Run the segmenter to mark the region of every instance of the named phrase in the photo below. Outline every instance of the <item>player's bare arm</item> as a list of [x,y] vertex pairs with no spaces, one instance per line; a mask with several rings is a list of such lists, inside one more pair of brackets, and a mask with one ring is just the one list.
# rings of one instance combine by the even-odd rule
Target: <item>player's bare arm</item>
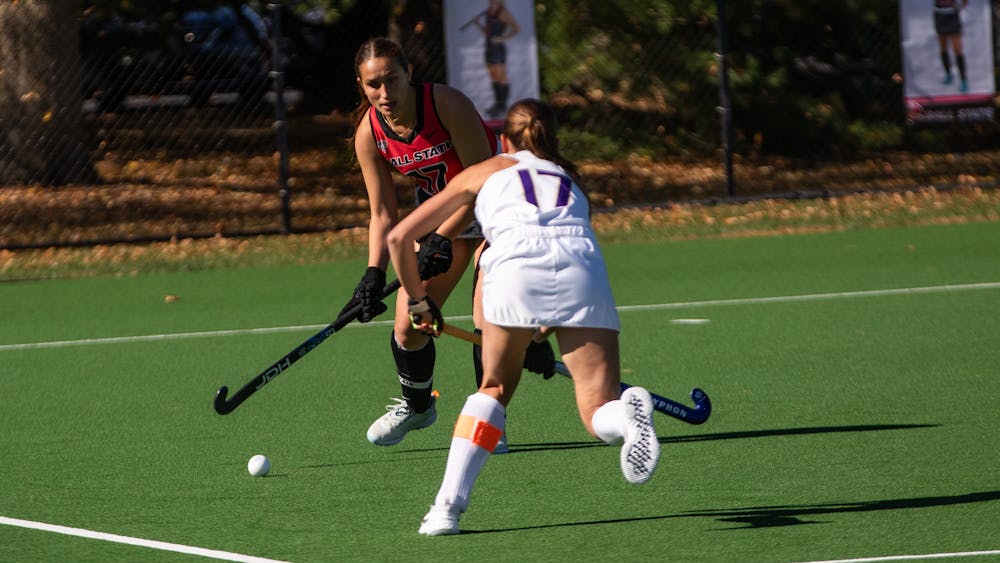
[[369,119],[363,119],[355,137],[355,150],[367,191],[370,205],[369,244],[368,265],[385,270],[389,259],[385,238],[398,219],[398,203],[390,169],[376,148]]
[[[451,134],[453,144],[463,165],[467,168],[471,165],[485,160],[493,155],[489,141],[485,133],[474,104],[461,91],[445,85],[435,85],[434,93],[437,110],[442,122]],[[468,226],[474,218],[472,206],[469,205],[458,210],[438,227],[437,232],[445,237],[454,238]]]
[[509,10],[505,7],[500,14],[499,18],[507,27],[506,32],[498,39],[505,41],[518,34],[520,30],[518,23]]

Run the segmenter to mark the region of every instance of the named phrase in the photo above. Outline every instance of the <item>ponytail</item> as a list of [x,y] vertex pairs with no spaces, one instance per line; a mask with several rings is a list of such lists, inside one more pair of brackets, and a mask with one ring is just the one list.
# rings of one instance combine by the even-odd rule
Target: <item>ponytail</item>
[[577,166],[560,154],[557,133],[557,122],[554,110],[548,105],[536,99],[523,99],[511,105],[504,123],[503,134],[517,150],[528,150],[540,158],[554,162],[563,168],[575,179],[578,175]]

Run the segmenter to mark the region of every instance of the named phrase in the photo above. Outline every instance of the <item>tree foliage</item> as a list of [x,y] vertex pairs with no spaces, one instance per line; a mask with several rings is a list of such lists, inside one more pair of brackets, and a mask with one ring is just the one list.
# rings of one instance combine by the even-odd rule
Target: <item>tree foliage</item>
[[732,96],[741,141],[753,145],[759,151],[792,153],[829,149],[848,151],[866,148],[866,133],[887,123],[902,124],[902,90],[897,75],[900,63],[897,3],[852,0],[840,2],[775,0],[755,0],[746,2],[730,2],[727,17],[731,50]]
[[[749,151],[797,153],[835,148],[840,151],[860,150],[878,143],[900,141],[902,120],[897,4],[885,2],[804,0],[744,0],[723,2],[726,21],[732,104],[737,146]],[[649,146],[685,151],[719,146],[718,91],[718,18],[716,1],[665,2],[650,0],[581,3],[568,0],[537,0],[537,9],[543,89],[549,93],[576,93],[592,104],[630,113],[625,131],[636,135],[621,135],[621,123],[600,110],[588,120],[582,111],[569,114],[583,120],[583,129],[594,132],[605,126],[618,144],[631,139],[636,147]],[[870,134],[883,129],[891,123],[897,132],[888,136]],[[689,136],[678,140],[670,131],[684,131]]]
[[[249,0],[245,2],[238,0],[88,0],[84,11],[103,17],[127,16],[170,19],[183,12],[193,10],[210,10],[222,4],[238,5],[245,3],[261,13],[268,12],[271,2],[264,0]],[[302,17],[307,17],[326,23],[335,23],[348,11],[356,6],[360,0],[285,0],[280,3],[290,11]]]

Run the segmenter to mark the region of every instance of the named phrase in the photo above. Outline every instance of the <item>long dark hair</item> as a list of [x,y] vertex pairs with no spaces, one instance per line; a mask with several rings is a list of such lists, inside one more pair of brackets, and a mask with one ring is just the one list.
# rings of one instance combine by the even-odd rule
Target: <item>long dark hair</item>
[[[400,64],[404,70],[409,68],[409,62],[400,45],[396,42],[384,36],[378,36],[371,38],[361,45],[356,54],[354,61],[354,68],[356,77],[360,76],[359,70],[361,65],[370,59],[386,57],[394,60]],[[358,88],[360,100],[358,104],[350,114],[351,121],[354,125],[355,132],[371,105],[360,84]],[[354,133],[352,133],[349,143],[353,149]]]
[[555,112],[549,105],[536,99],[527,98],[517,101],[508,110],[503,129],[504,136],[519,150],[528,150],[539,157],[554,162],[564,168],[575,180],[578,176],[578,170],[576,165],[560,154],[557,133],[557,121]]

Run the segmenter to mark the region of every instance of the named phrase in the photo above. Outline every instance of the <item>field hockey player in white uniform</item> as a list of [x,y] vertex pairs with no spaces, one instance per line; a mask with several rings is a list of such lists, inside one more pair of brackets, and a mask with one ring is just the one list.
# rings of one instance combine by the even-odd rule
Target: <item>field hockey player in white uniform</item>
[[652,421],[653,404],[649,392],[636,386],[620,392],[619,323],[603,258],[590,224],[588,200],[574,180],[575,167],[560,156],[555,131],[555,114],[549,106],[531,99],[516,102],[507,113],[501,140],[504,153],[464,169],[439,194],[412,212],[389,233],[388,240],[392,263],[409,296],[409,309],[414,327],[436,337],[444,323],[439,310],[421,284],[413,243],[465,204],[475,202],[475,213],[489,245],[481,257],[484,322],[482,333],[483,382],[477,393],[468,397],[455,426],[443,482],[418,532],[427,535],[458,534],[460,515],[468,508],[472,486],[505,426],[505,412],[519,381],[526,347],[539,326],[555,333],[564,362],[573,375],[578,411],[587,432],[607,443],[622,444],[620,455],[621,471],[629,483],[642,484],[653,475],[659,456],[659,444]]

